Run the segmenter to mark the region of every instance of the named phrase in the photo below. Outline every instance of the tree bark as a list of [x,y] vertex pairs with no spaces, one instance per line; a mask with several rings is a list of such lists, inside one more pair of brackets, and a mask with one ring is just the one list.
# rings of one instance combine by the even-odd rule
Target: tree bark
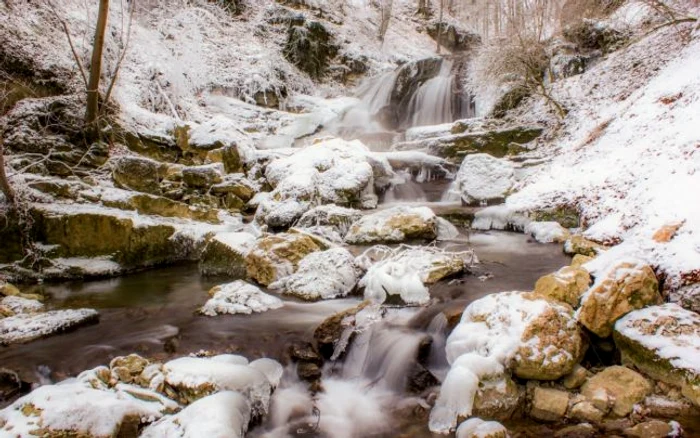
[[441,41],[443,22],[444,0],[440,0],[439,18],[438,23],[436,42],[437,46],[436,51],[439,56],[441,49]]
[[87,106],[85,119],[87,131],[90,137],[96,137],[98,130],[99,98],[99,84],[101,73],[102,58],[106,27],[109,8],[109,0],[100,0],[92,54],[90,68],[90,73],[87,92]]

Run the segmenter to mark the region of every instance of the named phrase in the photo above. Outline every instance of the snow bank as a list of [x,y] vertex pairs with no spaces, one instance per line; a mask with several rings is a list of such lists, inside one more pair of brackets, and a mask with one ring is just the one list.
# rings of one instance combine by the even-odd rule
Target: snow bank
[[[700,155],[697,146],[697,127],[700,123],[700,41],[696,38],[684,42],[675,29],[666,28],[641,38],[629,47],[611,54],[582,75],[555,83],[552,89],[553,97],[565,103],[570,111],[565,125],[547,153],[555,156],[551,162],[532,174],[507,201],[509,208],[524,211],[559,205],[577,205],[583,222],[591,225],[586,236],[598,241],[624,241],[606,257],[625,255],[636,256],[659,268],[668,278],[667,286],[673,289],[681,287],[694,272],[700,272],[700,204],[691,201],[693,191],[700,186]],[[649,237],[664,224],[686,221],[679,235],[666,245],[649,242]],[[523,117],[541,118],[543,107],[532,104],[522,109]]]
[[265,312],[265,311],[282,307],[283,303],[279,298],[265,293],[255,286],[240,280],[217,286],[211,289],[209,293],[211,297],[201,308],[200,313],[207,316],[214,316],[224,314],[248,314]]

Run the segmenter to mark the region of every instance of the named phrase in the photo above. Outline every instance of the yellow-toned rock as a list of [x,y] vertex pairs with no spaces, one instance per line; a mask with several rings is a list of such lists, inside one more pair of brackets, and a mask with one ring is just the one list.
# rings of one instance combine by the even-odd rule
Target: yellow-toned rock
[[538,295],[566,303],[575,308],[578,306],[581,295],[588,289],[591,281],[590,274],[584,268],[568,267],[564,267],[558,271],[542,277],[536,282],[534,292]]
[[660,243],[666,243],[672,240],[675,236],[679,229],[683,226],[684,222],[676,222],[674,223],[666,224],[656,231],[652,238],[655,242]]
[[617,320],[631,311],[662,302],[658,287],[658,282],[651,266],[637,264],[629,262],[622,262],[606,273],[604,278],[599,279],[589,291],[583,296],[578,316],[579,322],[592,332],[601,337],[611,336],[614,324]]
[[640,374],[628,368],[621,366],[613,366],[605,369],[592,377],[585,383],[581,389],[581,394],[595,404],[595,400],[601,396],[601,394],[606,394],[612,401],[612,413],[619,417],[623,417],[629,414],[632,410],[634,405],[643,401],[652,391],[652,385]]
[[600,252],[607,250],[607,247],[589,240],[580,235],[574,235],[565,242],[564,249],[564,253],[571,255],[579,254],[591,257],[597,256]]
[[307,235],[299,233],[281,233],[274,235],[270,235],[260,238],[246,256],[246,270],[249,277],[266,286],[279,279],[295,272],[300,261],[307,255],[321,249],[315,241]]
[[594,257],[582,255],[583,254],[576,254],[572,259],[570,266],[576,268],[581,267],[585,264],[594,259]]

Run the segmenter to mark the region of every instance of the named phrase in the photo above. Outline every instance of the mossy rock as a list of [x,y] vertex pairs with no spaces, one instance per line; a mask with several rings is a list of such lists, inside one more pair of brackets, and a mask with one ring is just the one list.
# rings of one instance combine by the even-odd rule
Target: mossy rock
[[557,222],[563,227],[568,229],[580,227],[580,216],[575,206],[570,206],[564,205],[552,209],[531,211],[528,216],[531,220],[538,222]]
[[282,53],[284,57],[298,68],[316,80],[321,79],[326,73],[331,60],[338,54],[338,48],[335,44],[333,35],[319,21],[307,21],[305,20],[301,23],[292,21],[288,30],[287,39]]
[[108,207],[118,208],[124,210],[134,210],[141,214],[180,218],[206,222],[215,224],[220,223],[217,210],[212,208],[192,207],[184,203],[176,201],[163,197],[146,194],[136,194],[125,200],[111,201],[103,201],[103,204]]
[[460,163],[467,154],[486,153],[496,158],[500,158],[519,153],[525,150],[521,145],[533,141],[543,133],[543,129],[538,127],[514,126],[478,132],[468,132],[439,138],[431,142],[428,148],[429,153],[442,157],[456,163]]
[[36,235],[37,241],[50,245],[60,245],[59,255],[63,257],[86,257],[109,256],[127,269],[171,262],[183,259],[185,255],[181,254],[177,243],[171,239],[175,232],[173,225],[161,224],[135,225],[132,219],[100,211],[68,212],[34,209]]
[[693,339],[700,339],[700,316],[696,313],[686,310],[675,304],[666,304],[632,312],[617,322],[613,335],[615,344],[621,353],[623,363],[632,365],[650,377],[681,388],[683,394],[697,406],[700,406],[700,374],[693,362],[698,350],[693,348]]
[[10,211],[0,222],[0,264],[9,263],[22,259],[25,254],[22,239],[23,230],[20,224],[20,219],[16,212]]
[[565,242],[564,249],[564,253],[568,255],[574,256],[578,254],[590,257],[594,257],[608,249],[607,247],[587,239],[580,235],[573,235]]
[[526,89],[522,87],[515,87],[499,98],[495,104],[491,112],[492,117],[500,119],[506,116],[507,113],[521,105],[526,98],[530,96],[530,92]]

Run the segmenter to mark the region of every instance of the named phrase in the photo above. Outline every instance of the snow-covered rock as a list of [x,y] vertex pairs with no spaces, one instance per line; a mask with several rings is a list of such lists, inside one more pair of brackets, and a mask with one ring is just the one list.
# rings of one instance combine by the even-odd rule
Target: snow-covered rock
[[226,275],[232,278],[245,278],[246,274],[245,257],[255,242],[255,236],[246,232],[227,232],[215,235],[208,243],[204,250],[200,259],[199,268],[200,272],[205,275]]
[[300,261],[309,254],[322,249],[314,239],[305,233],[281,233],[273,235],[267,235],[258,239],[246,256],[246,268],[248,277],[265,286],[270,284],[277,280],[292,274],[296,271]]
[[366,215],[353,224],[345,237],[346,242],[352,244],[385,243],[397,243],[409,240],[432,240],[437,237],[438,225],[437,216],[428,207],[417,207],[399,206]]
[[700,314],[686,310],[675,304],[665,304],[633,311],[617,321],[613,335],[616,345],[622,353],[623,362],[630,363],[647,375],[670,384],[680,386],[683,394],[697,406],[700,406]]
[[262,202],[258,211],[258,219],[275,227],[288,227],[304,213],[316,205],[327,204],[373,208],[377,205],[376,185],[386,184],[386,179],[392,175],[391,167],[385,157],[371,153],[368,148],[358,141],[349,142],[338,139],[332,139],[319,142],[299,150],[292,155],[274,160],[266,166],[265,175],[268,181],[274,188],[269,198]]
[[530,235],[537,241],[541,243],[564,243],[570,236],[570,232],[565,228],[556,222],[530,222],[525,228],[525,233]]
[[268,409],[272,385],[265,373],[239,360],[237,356],[223,355],[209,358],[187,357],[177,358],[162,365],[166,383],[176,390],[181,402],[190,403],[217,392],[226,391],[236,391],[243,395],[250,404],[254,416],[265,414]]
[[333,248],[324,251],[314,252],[303,258],[299,263],[297,271],[288,276],[283,277],[268,286],[272,289],[278,289],[287,294],[293,295],[306,300],[329,299],[343,297],[350,293],[358,282],[358,270],[355,264],[355,258],[349,251],[343,248]]
[[586,293],[581,298],[581,306],[577,313],[577,318],[580,323],[600,337],[609,337],[612,333],[614,324],[620,318],[631,311],[650,305],[662,303],[662,299],[659,293],[656,275],[651,267],[637,261],[622,261],[608,267],[607,272],[602,272],[596,275],[596,281]]
[[451,253],[432,247],[401,247],[395,250],[382,246],[370,248],[357,258],[360,264],[368,268],[359,285],[365,289],[364,294],[365,298],[374,302],[382,303],[392,296],[398,296],[405,304],[426,304],[430,298],[428,286],[446,277],[460,273],[475,260],[472,252]]
[[200,313],[207,316],[214,316],[224,314],[248,314],[265,312],[265,311],[282,307],[283,303],[279,298],[265,293],[255,286],[240,280],[229,283],[216,286],[209,291],[210,298],[200,309]]
[[163,417],[164,413],[173,408],[173,401],[162,403],[157,393],[133,395],[127,391],[118,389],[114,391],[95,389],[85,382],[75,379],[70,379],[55,385],[41,386],[4,409],[0,411],[0,436],[88,436],[93,437],[136,436],[141,425]]
[[508,433],[506,428],[498,422],[492,421],[485,421],[478,418],[472,418],[461,423],[456,432],[456,438],[508,438]]
[[496,206],[489,206],[475,213],[474,219],[471,225],[472,229],[485,231],[490,230],[524,231],[527,226],[530,222],[528,218],[516,210],[505,205],[500,205]]
[[462,163],[450,191],[456,193],[466,205],[494,202],[504,200],[513,187],[514,181],[514,165],[506,159],[499,159],[487,154],[474,154],[466,156]]
[[42,311],[45,305],[37,300],[25,298],[17,295],[18,296],[6,296],[0,300],[0,315],[5,311],[9,311],[13,314],[28,313],[36,313]]
[[242,438],[247,430],[251,417],[251,408],[249,402],[240,393],[232,391],[224,391],[205,397],[196,401],[177,414],[163,418],[159,421],[147,427],[140,436],[144,438],[208,438],[221,437]]
[[332,226],[342,237],[346,234],[350,226],[362,217],[362,213],[358,210],[342,207],[331,204],[316,207],[304,213],[294,227],[307,228],[319,226]]
[[80,326],[96,323],[99,318],[99,314],[96,310],[90,309],[71,309],[69,310],[56,310],[43,313],[29,314],[24,313],[9,317],[0,319],[0,345],[4,345],[16,343],[25,343],[33,340],[67,331]]
[[431,413],[429,425],[431,431],[445,433],[455,428],[458,416],[468,417],[472,414],[474,398],[482,379],[503,374],[506,369],[511,369],[516,376],[527,379],[555,380],[571,372],[585,351],[585,344],[570,308],[529,293],[519,292],[505,292],[487,296],[471,303],[465,310],[459,323],[447,340],[446,350],[451,369],[443,382],[439,396]]

